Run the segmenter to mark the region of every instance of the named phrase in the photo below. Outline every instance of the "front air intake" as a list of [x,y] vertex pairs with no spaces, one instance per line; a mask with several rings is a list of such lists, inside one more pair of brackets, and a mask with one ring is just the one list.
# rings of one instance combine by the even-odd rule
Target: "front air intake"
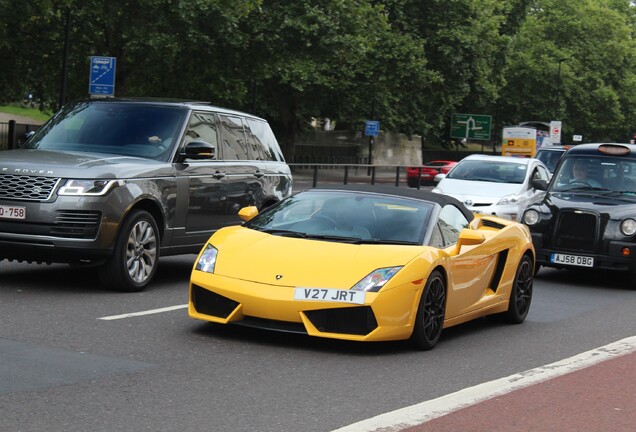
[[193,305],[197,312],[207,315],[214,316],[220,318],[227,318],[239,305],[239,303],[235,301],[220,295],[196,285],[192,285],[191,292]]
[[378,325],[371,307],[367,306],[358,307],[327,309],[310,311],[306,311],[305,315],[318,330],[322,332],[344,334],[365,335],[376,329]]

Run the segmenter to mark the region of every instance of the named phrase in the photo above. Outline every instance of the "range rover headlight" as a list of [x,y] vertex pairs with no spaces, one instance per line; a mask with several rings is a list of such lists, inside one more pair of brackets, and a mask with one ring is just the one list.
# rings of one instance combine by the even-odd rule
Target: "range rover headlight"
[[122,185],[123,183],[117,180],[84,180],[70,179],[58,190],[58,195],[67,196],[101,196],[106,194],[116,186]]
[[214,273],[215,266],[218,253],[218,250],[210,244],[208,243],[203,250],[200,255],[196,264],[195,269],[201,271],[209,273]]
[[529,209],[523,214],[522,219],[523,223],[524,223],[529,226],[533,226],[537,223],[539,219],[539,212],[533,209]]
[[636,232],[636,220],[632,219],[625,219],[620,225],[620,229],[622,233],[626,236],[631,236],[635,234]]

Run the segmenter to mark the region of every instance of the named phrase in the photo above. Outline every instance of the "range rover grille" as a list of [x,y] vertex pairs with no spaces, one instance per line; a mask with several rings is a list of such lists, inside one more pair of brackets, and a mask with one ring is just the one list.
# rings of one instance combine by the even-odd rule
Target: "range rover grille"
[[48,200],[60,179],[38,176],[17,175],[7,174],[2,174],[0,177],[0,199],[38,201],[44,201]]
[[599,219],[596,214],[587,212],[568,210],[564,210],[559,212],[555,228],[554,237],[554,244],[556,247],[578,251],[587,251],[592,252],[596,250],[597,246],[597,240],[599,229]]

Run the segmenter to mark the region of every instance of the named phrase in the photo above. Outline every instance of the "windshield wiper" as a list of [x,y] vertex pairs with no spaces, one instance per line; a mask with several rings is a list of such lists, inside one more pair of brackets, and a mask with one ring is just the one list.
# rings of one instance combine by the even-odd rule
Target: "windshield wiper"
[[612,191],[605,195],[606,196],[616,197],[617,196],[623,197],[636,198],[636,192],[631,190],[627,190],[623,191]]
[[388,240],[380,239],[360,239],[354,243],[359,244],[381,244],[404,245],[419,245],[419,243],[410,241],[397,240],[393,240],[387,239]]
[[563,189],[559,190],[562,192],[577,191],[609,191],[609,189],[604,188],[600,187],[584,186],[576,186],[578,187],[574,187],[566,189]]
[[307,234],[300,232],[292,231],[288,230],[274,229],[265,229],[263,230],[259,230],[259,231],[274,235],[277,235],[287,237],[302,238],[306,238]]
[[356,243],[362,239],[357,237],[339,236],[332,235],[312,234],[304,234],[304,238],[321,240],[334,241],[342,242],[347,243]]

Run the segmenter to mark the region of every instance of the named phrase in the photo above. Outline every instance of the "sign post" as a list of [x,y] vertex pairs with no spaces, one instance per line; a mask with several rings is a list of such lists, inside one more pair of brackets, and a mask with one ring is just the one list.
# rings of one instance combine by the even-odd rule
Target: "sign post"
[[560,121],[551,121],[550,124],[550,134],[551,142],[556,145],[561,143],[562,122]]
[[89,93],[92,97],[93,95],[102,96],[108,96],[113,97],[115,88],[116,57],[111,57],[91,56],[89,87]]
[[365,136],[369,137],[368,163],[369,164],[368,171],[368,175],[370,174],[372,161],[372,149],[374,142],[374,136],[378,136],[380,128],[380,122],[373,120],[366,120],[365,123]]

